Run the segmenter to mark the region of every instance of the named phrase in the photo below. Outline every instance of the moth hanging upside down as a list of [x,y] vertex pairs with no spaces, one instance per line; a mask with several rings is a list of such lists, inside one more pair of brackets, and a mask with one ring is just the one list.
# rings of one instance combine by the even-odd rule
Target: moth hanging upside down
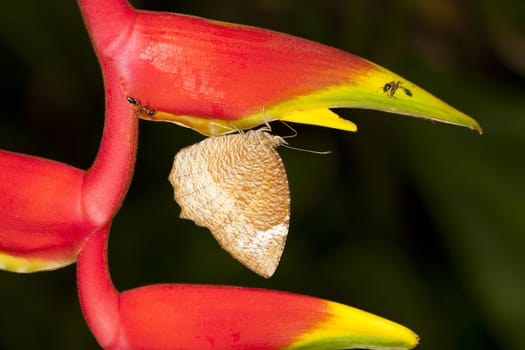
[[179,151],[175,157],[169,179],[174,188],[175,199],[181,208],[180,217],[193,220],[196,224],[208,228],[222,247],[236,259],[253,271],[266,278],[271,277],[279,264],[288,232],[290,216],[290,199],[288,181],[284,166],[276,148],[286,143],[285,139],[269,134],[265,128],[240,133],[222,136],[211,137]]

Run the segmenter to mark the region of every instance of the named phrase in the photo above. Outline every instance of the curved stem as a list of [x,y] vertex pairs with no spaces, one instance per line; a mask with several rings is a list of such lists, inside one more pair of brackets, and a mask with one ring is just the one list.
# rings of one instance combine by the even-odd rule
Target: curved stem
[[77,262],[77,279],[80,302],[87,323],[101,345],[105,348],[114,343],[118,336],[119,320],[119,294],[112,283],[108,268],[107,257],[107,241],[109,233],[109,224],[102,228],[90,236],[78,257]]
[[131,109],[121,86],[119,77],[107,53],[113,45],[119,41],[121,34],[127,32],[126,27],[132,25],[135,12],[127,0],[79,0],[78,2],[100,62],[104,80],[106,102],[104,130],[98,154],[91,168],[87,171],[83,185],[82,198],[83,209],[92,222],[99,225],[105,225],[111,218],[119,207],[131,180],[135,161],[138,127],[138,121]]
[[83,186],[83,207],[89,218],[100,225],[106,224],[116,212],[128,188],[133,172],[135,161],[138,132],[138,119],[131,109],[121,88],[117,74],[110,63],[106,60],[100,60],[104,78],[106,102],[106,113],[103,134],[99,150],[94,163],[86,173]]

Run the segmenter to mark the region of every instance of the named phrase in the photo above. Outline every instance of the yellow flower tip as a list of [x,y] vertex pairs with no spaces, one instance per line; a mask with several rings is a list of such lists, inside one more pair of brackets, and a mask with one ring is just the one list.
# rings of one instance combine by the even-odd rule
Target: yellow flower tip
[[[370,63],[375,67],[357,79],[353,85],[349,84],[332,90],[328,94],[335,95],[337,99],[344,100],[341,104],[355,107],[375,109],[391,113],[395,113],[459,126],[463,126],[482,134],[482,129],[476,120],[451,106],[415,84],[392,72],[380,66]],[[350,99],[341,96],[353,96]]]
[[29,273],[41,271],[45,271],[58,269],[71,264],[75,262],[75,258],[68,260],[51,260],[37,259],[17,257],[3,253],[0,253],[0,269],[12,272],[21,273]]
[[278,118],[283,121],[313,125],[337,129],[353,132],[357,132],[357,125],[351,121],[341,118],[340,116],[328,109],[315,109],[317,110],[295,111]]
[[384,350],[392,350],[411,349],[417,346],[419,342],[419,337],[411,330],[401,325],[370,313],[338,303],[326,301],[326,317],[312,329],[308,332],[298,337],[295,342],[288,347],[287,350],[311,349],[324,350],[342,348],[348,349],[355,348],[377,349]]
[[353,132],[357,131],[357,126],[352,122],[341,117],[327,108],[299,110],[284,110],[278,107],[267,111],[262,110],[261,112],[234,120],[177,115],[160,111],[155,111],[152,113],[137,113],[140,118],[148,120],[169,122],[192,129],[206,136],[216,136],[253,128],[270,122],[276,120],[327,127]]
[[481,126],[473,119],[475,123],[472,127],[472,130],[477,131],[479,135],[482,135],[483,134],[483,130]]

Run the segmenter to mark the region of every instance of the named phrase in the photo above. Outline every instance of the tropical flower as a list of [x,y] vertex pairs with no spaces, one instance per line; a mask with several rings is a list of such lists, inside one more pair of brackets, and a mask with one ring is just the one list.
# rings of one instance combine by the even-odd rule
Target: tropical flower
[[101,345],[108,349],[243,348],[272,349],[337,348],[412,348],[418,343],[417,335],[406,328],[387,320],[347,306],[315,298],[279,292],[232,287],[171,284],[147,286],[120,293],[113,286],[107,265],[106,248],[110,224],[124,198],[132,178],[137,142],[138,118],[171,122],[191,128],[205,135],[216,135],[256,126],[276,119],[356,131],[354,124],[337,116],[328,108],[341,107],[372,108],[464,126],[481,131],[476,121],[439,100],[415,85],[375,64],[347,53],[310,41],[262,29],[174,14],[137,11],[124,0],[78,0],[101,67],[105,86],[106,106],[104,131],[97,157],[88,171],[54,161],[0,150],[0,268],[17,272],[28,272],[58,268],[77,261],[78,288],[83,312],[93,333]]

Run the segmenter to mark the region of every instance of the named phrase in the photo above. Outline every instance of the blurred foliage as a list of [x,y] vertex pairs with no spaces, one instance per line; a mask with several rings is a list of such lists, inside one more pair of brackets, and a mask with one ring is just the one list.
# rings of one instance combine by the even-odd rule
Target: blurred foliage
[[[369,111],[339,110],[342,115],[358,123],[360,130],[355,135],[327,129],[297,126],[299,136],[289,141],[294,147],[334,151],[328,156],[280,149],[288,173],[292,198],[292,214],[289,238],[281,263],[274,277],[267,281],[252,274],[221,250],[208,231],[180,218],[167,177],[173,156],[180,148],[202,139],[194,132],[171,125],[141,122],[137,168],[130,192],[112,227],[110,257],[113,279],[120,290],[157,282],[184,282],[243,285],[291,291],[330,299],[371,311],[411,327],[423,338],[419,349],[525,349],[522,329],[525,322],[525,9],[521,0],[490,1],[446,0],[417,1],[341,0],[202,0],[184,1],[152,0],[133,3],[142,8],[180,12],[217,19],[260,26],[312,39],[362,56],[401,74],[478,120],[486,132],[481,136],[461,128]],[[103,122],[103,91],[99,70],[75,2],[59,0],[4,1],[0,7],[0,56],[3,80],[0,115],[0,148],[40,155],[87,168],[95,156]],[[76,294],[74,266],[54,272],[23,275],[0,272],[0,349],[99,349],[83,321]],[[290,133],[276,125],[276,133]]]

